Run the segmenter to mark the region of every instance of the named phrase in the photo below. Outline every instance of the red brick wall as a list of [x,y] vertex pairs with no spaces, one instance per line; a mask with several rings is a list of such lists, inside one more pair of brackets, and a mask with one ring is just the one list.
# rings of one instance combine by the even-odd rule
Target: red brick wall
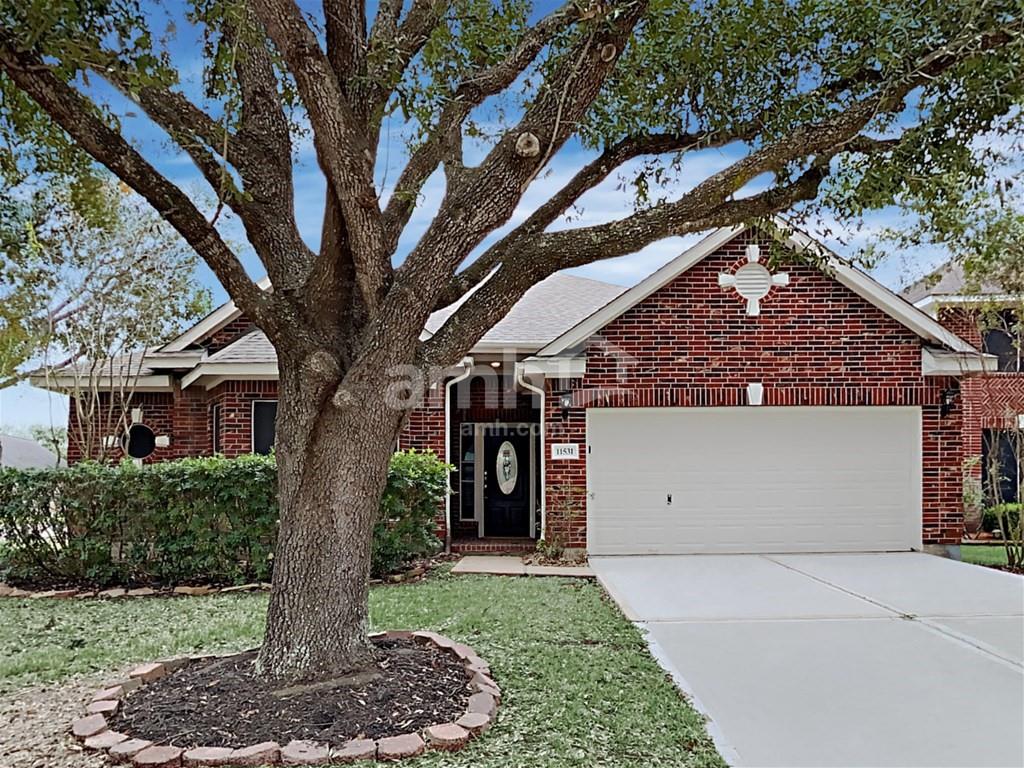
[[[101,408],[93,412],[101,415],[93,419],[104,425],[96,431],[107,431],[105,427],[117,424],[117,416],[123,407],[128,409],[127,420],[131,418],[131,409],[138,408],[142,410],[142,423],[151,428],[157,436],[168,436],[172,439],[168,447],[155,449],[154,453],[144,461],[149,463],[205,454],[209,453],[209,429],[206,416],[208,406],[205,392],[200,389],[160,393],[145,392],[137,393],[130,397],[126,406],[115,405],[113,418],[107,416],[110,402],[110,394],[101,395]],[[84,433],[78,426],[79,411],[73,398],[69,410],[69,433],[68,462],[73,463],[82,459],[84,450],[80,436]],[[106,452],[107,456],[117,461],[125,456],[118,446]]]
[[[278,396],[278,383],[274,381],[235,380],[225,382],[210,390],[210,405],[217,404],[221,405],[221,421],[220,450],[223,455],[230,457],[246,454],[252,452],[252,402],[259,400],[276,400]],[[205,428],[208,432],[212,431],[212,415],[208,409]],[[212,444],[208,452],[212,451]]]
[[[143,412],[143,423],[152,428],[157,436],[165,435],[171,438],[170,447],[158,449],[145,461],[150,462],[197,456],[212,455],[212,406],[219,403],[222,407],[221,426],[221,448],[224,455],[235,456],[251,452],[251,410],[253,400],[273,400],[277,398],[277,381],[229,381],[208,392],[200,386],[164,393],[136,393],[130,400],[130,408],[141,408]],[[69,415],[69,443],[68,459],[71,464],[82,458],[82,452],[76,440],[78,412],[73,403]],[[114,458],[122,458],[118,448],[114,453]],[[110,402],[105,395],[104,403]]]
[[[1017,427],[1017,416],[1024,413],[1024,373],[995,372],[990,374],[965,377],[961,383],[961,398],[963,414],[962,451],[964,459],[978,458],[970,467],[971,475],[980,480],[982,473],[980,458],[982,454],[982,437],[984,429],[1013,429]],[[939,310],[939,321],[949,329],[980,349],[982,348],[982,319],[976,311],[959,307],[946,307]]]
[[[423,404],[409,412],[407,424],[399,436],[398,447],[401,450],[431,451],[444,460],[445,454],[445,408],[444,404],[445,392],[444,384],[440,383],[429,390]],[[436,520],[438,537],[442,539],[446,536],[446,507],[443,500],[439,506]]]
[[208,350],[211,355],[227,346],[231,343],[254,330],[256,326],[248,317],[242,315],[210,335],[202,343]]
[[[948,379],[923,378],[920,369],[920,339],[912,332],[811,265],[789,262],[775,269],[789,272],[791,282],[762,301],[760,317],[747,317],[743,299],[718,285],[718,276],[742,262],[749,237],[739,237],[611,323],[588,346],[587,375],[571,382],[548,382],[547,441],[586,444],[585,409],[589,406],[649,407],[745,406],[747,382],[764,383],[764,405],[922,405],[924,465],[923,540],[931,544],[958,544],[962,525],[959,413],[940,418],[938,405],[942,389],[954,383]],[[547,531],[561,536],[568,546],[583,547],[586,543],[585,481],[586,456],[547,463]],[[558,403],[561,392],[571,392],[574,404],[565,418]],[[620,352],[632,358],[624,368]]]

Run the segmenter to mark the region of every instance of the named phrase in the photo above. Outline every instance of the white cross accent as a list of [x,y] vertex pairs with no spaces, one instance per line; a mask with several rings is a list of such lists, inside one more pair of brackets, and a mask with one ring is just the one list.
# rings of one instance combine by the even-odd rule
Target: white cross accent
[[[104,438],[104,447],[111,448],[124,445],[123,440],[126,435],[109,435]],[[134,408],[131,412],[130,417],[129,430],[136,424],[143,424],[143,412],[141,408]],[[165,448],[170,446],[170,437],[165,435],[161,435],[154,438],[154,444],[156,448]],[[141,467],[143,463],[142,458],[134,458],[133,456],[132,461],[136,466]]]
[[760,315],[760,301],[768,295],[773,286],[786,286],[790,283],[788,273],[772,273],[760,263],[760,247],[756,244],[749,244],[746,250],[747,263],[738,268],[735,273],[719,273],[718,278],[719,287],[732,288],[743,298],[747,300],[746,314],[751,317]]

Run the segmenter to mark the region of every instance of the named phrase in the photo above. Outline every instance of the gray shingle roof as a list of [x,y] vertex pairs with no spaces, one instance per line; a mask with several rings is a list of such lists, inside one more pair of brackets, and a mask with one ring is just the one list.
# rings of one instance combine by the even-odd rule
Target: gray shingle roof
[[276,361],[276,353],[272,345],[261,330],[254,330],[215,353],[207,358],[205,362],[212,363],[264,363]]
[[962,265],[952,262],[948,262],[937,269],[904,289],[900,294],[908,301],[915,303],[929,296],[945,296],[965,294],[974,295],[992,295],[1004,293],[999,287],[993,284],[969,285],[965,277]]
[[[625,288],[595,280],[562,273],[556,273],[527,291],[509,313],[483,336],[480,342],[505,344],[510,346],[539,347],[556,338],[622,293]],[[276,354],[271,344],[262,331],[254,330],[206,359],[206,363],[266,363],[276,361]],[[457,304],[432,314],[425,325],[428,332],[436,332],[456,309]]]
[[57,463],[57,458],[54,454],[31,439],[0,434],[0,466],[5,467],[22,469],[55,467]]
[[[565,273],[556,273],[529,289],[505,316],[482,337],[481,342],[542,346],[574,326],[625,291],[624,287]],[[429,332],[436,332],[456,309],[457,304],[432,314],[425,327]]]

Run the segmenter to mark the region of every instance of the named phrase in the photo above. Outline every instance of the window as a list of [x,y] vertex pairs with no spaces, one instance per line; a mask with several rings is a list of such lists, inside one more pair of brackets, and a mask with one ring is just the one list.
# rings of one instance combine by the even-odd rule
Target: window
[[215,455],[223,453],[222,438],[222,408],[221,404],[213,404],[211,411],[211,415],[212,453]]
[[474,424],[463,424],[460,436],[459,485],[460,520],[476,520],[475,503],[475,439]]
[[1021,452],[1024,445],[1024,433],[1014,430],[1000,430],[988,429],[983,431],[982,472],[983,488],[992,503],[1014,503],[1020,501],[1021,463]]
[[275,435],[275,426],[277,406],[277,401],[253,401],[252,420],[252,447],[253,453],[262,454],[269,454],[274,445]]
[[991,322],[991,326],[983,331],[983,351],[998,357],[998,370],[1006,372],[1015,372],[1024,371],[1022,363],[1021,336],[1021,328],[1017,321],[1015,314],[1012,310],[1007,310],[1000,313]]

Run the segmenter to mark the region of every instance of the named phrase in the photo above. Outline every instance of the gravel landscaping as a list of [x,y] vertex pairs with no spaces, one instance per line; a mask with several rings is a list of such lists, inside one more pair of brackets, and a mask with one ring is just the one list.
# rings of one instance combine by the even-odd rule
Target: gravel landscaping
[[[610,603],[598,585],[580,580],[437,575],[419,583],[375,588],[371,594],[371,619],[375,628],[426,628],[468,644],[489,661],[502,687],[502,703],[496,725],[459,752],[432,751],[416,759],[416,765],[492,768],[586,766],[723,766],[706,733],[702,718],[686,703],[647,652],[640,634]],[[190,653],[241,651],[258,643],[267,598],[261,594],[119,601],[0,600],[0,762],[5,768],[95,766],[104,764],[99,756],[84,755],[68,733],[69,722],[81,713],[100,685],[140,663]]]

